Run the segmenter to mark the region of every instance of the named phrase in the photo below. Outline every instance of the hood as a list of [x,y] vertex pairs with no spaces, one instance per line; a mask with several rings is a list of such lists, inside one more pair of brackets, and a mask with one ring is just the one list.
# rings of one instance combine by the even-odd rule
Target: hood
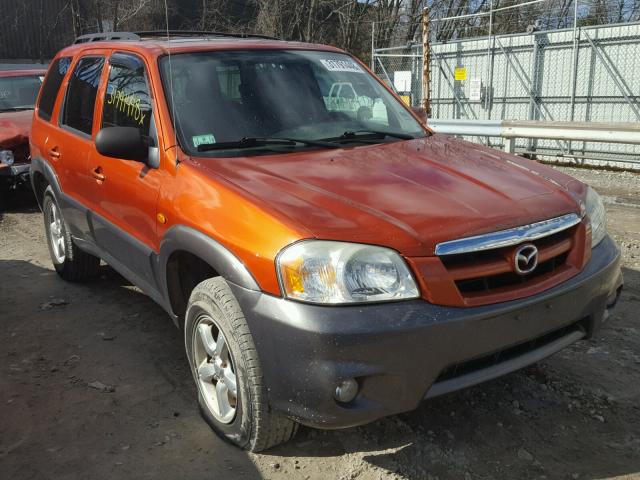
[[548,167],[485,147],[436,134],[423,139],[360,147],[289,154],[235,158],[192,159],[211,174],[233,183],[267,210],[273,209],[304,228],[317,238],[376,244],[391,247],[408,256],[432,255],[437,243],[444,241],[527,224],[572,212],[579,213],[582,184]]
[[0,147],[5,148],[11,148],[23,144],[28,143],[28,139],[33,116],[33,110],[26,110],[15,112],[4,112],[0,113]]

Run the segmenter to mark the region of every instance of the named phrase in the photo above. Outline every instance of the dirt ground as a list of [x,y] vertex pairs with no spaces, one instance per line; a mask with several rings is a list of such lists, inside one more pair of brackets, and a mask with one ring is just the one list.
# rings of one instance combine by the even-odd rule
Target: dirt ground
[[158,306],[105,265],[99,279],[84,285],[66,284],[53,272],[43,234],[42,217],[29,193],[16,197],[0,217],[0,479],[233,479],[238,478],[299,479],[489,479],[498,478],[575,479],[640,478],[640,174],[563,169],[591,184],[604,195],[609,215],[609,229],[623,250],[626,288],[615,314],[596,339],[577,344],[541,364],[488,383],[424,403],[417,411],[377,421],[371,425],[342,431],[325,432],[302,429],[293,441],[263,454],[246,454],[219,440],[199,417],[180,333]]

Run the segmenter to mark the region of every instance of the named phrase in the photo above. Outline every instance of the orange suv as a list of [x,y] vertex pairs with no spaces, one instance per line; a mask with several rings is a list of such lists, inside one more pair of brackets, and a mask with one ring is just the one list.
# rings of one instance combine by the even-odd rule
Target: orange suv
[[606,232],[603,205],[598,195],[584,184],[548,166],[432,132],[402,101],[358,60],[333,47],[280,41],[258,36],[146,32],[101,34],[82,37],[57,55],[50,66],[37,105],[31,136],[31,180],[44,214],[47,241],[55,269],[65,280],[82,281],[94,275],[102,259],[160,304],[184,332],[185,345],[203,415],[216,432],[245,449],[257,451],[290,439],[299,424],[326,429],[349,427],[415,408],[426,399],[485,381],[534,363],[593,333],[605,321],[622,288],[619,250]]

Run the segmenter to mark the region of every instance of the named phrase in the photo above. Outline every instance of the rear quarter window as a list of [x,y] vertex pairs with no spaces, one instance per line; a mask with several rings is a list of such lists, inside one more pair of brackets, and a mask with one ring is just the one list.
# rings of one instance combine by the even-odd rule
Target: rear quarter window
[[55,60],[51,66],[43,86],[38,110],[38,116],[44,120],[50,121],[57,96],[61,85],[71,63],[71,57],[62,57]]

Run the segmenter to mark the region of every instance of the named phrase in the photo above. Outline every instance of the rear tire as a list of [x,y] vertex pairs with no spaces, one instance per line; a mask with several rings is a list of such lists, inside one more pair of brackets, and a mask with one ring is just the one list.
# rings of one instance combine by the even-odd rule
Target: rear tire
[[261,451],[290,440],[297,432],[297,423],[271,410],[256,348],[241,308],[225,280],[219,276],[204,281],[196,286],[190,297],[185,317],[185,345],[193,376],[197,386],[200,411],[205,420],[218,435],[243,449],[254,452]]
[[43,207],[44,219],[47,242],[52,262],[57,273],[64,279],[68,281],[78,282],[90,279],[98,274],[100,263],[100,259],[81,250],[73,241],[63,217],[61,211],[52,189],[49,185],[44,192]]

